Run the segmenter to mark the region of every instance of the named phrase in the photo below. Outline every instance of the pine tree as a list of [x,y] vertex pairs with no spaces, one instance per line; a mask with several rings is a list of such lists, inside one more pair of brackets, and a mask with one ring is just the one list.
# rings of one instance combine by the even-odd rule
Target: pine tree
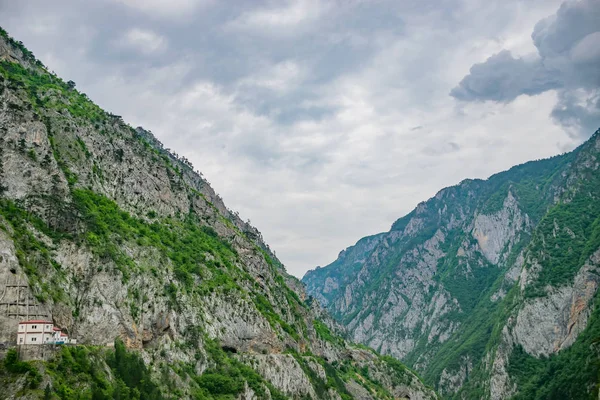
[[52,398],[52,391],[50,387],[50,384],[48,383],[45,388],[44,393],[44,400],[51,400]]

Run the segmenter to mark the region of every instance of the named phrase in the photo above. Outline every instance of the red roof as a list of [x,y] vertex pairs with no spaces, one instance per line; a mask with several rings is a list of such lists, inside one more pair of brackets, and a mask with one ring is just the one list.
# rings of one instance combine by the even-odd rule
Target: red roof
[[53,327],[53,331],[61,331],[61,329],[56,327]]
[[30,320],[28,321],[22,321],[18,324],[52,324],[52,322],[51,321],[39,320]]
[[68,335],[64,333],[61,332],[61,335],[59,336],[63,337],[67,337]]

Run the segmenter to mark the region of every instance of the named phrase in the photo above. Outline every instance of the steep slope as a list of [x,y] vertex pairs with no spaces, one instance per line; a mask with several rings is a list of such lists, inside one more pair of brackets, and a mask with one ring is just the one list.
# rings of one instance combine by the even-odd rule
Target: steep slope
[[595,315],[600,247],[600,134],[598,130],[589,141],[571,153],[518,166],[484,180],[465,180],[458,185],[441,190],[437,195],[394,223],[390,231],[364,239],[344,251],[334,263],[307,273],[303,279],[309,294],[319,299],[348,330],[352,339],[399,358],[412,366],[447,397],[482,398],[583,398],[596,393],[598,377],[597,348],[592,343],[600,334]]
[[327,317],[316,305],[306,301],[301,283],[287,274],[262,239],[260,232],[232,213],[188,161],[165,150],[149,131],[128,126],[120,117],[103,111],[83,94],[51,73],[20,43],[0,29],[0,303],[0,342],[15,343],[18,320],[29,318],[48,319],[78,340],[79,347],[67,347],[50,356],[51,362],[20,362],[10,350],[0,370],[0,386],[3,396],[34,398],[277,398],[346,399],[391,398],[432,399],[437,396],[399,362],[348,344],[329,330]]

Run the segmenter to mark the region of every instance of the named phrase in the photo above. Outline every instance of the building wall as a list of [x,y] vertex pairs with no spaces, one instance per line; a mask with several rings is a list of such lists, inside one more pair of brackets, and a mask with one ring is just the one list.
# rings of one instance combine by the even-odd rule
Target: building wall
[[41,323],[33,324],[27,323],[29,324],[19,324],[17,338],[17,345],[27,345],[29,344],[38,345],[51,342],[53,339],[53,324],[49,323]]
[[53,330],[53,324],[51,323],[47,323],[43,324],[41,323],[32,323],[34,324],[28,323],[20,323],[18,329],[19,333],[24,332],[28,333],[31,332],[52,332]]

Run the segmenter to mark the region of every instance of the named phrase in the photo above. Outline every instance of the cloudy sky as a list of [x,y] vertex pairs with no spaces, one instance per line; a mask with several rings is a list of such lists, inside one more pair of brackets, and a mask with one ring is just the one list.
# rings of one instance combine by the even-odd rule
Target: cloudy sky
[[289,271],[300,277],[307,269],[333,262],[339,251],[366,235],[388,230],[392,222],[441,189],[469,177],[485,178],[518,163],[549,156],[573,149],[600,127],[600,0],[569,2],[542,0],[265,1],[157,0],[0,0],[0,25],[34,52],[47,66],[66,80],[71,79],[100,106],[124,117],[131,125],[147,127],[168,147],[189,159],[200,169],[229,206],[257,226]]

